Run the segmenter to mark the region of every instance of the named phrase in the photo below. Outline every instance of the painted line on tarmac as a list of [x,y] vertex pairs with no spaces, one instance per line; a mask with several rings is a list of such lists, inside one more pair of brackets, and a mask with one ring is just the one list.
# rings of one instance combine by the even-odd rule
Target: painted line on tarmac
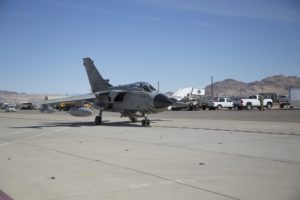
[[260,134],[277,135],[287,135],[296,136],[300,136],[300,134],[298,133],[289,133],[271,132],[263,131],[247,130],[229,129],[213,128],[209,128],[193,127],[181,126],[183,127],[171,126],[165,126],[155,125],[151,127],[165,128],[182,129],[199,130],[217,131],[229,132],[242,133],[251,133]]

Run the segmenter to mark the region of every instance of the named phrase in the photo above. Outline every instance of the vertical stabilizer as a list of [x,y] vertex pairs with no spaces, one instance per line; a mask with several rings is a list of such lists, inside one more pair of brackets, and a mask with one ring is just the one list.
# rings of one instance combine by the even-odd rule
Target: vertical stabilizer
[[103,78],[98,71],[95,66],[93,60],[92,60],[89,58],[83,58],[83,62],[84,66],[85,66],[89,81],[91,86],[92,92],[96,92],[108,90],[109,86],[110,88],[111,86],[108,82],[110,81],[107,79],[103,79]]

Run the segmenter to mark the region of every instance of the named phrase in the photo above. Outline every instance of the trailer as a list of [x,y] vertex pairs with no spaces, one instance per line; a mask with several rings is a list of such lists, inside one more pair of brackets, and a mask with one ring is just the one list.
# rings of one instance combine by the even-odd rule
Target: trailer
[[291,88],[289,91],[288,101],[289,103],[289,107],[291,108],[300,107],[300,88]]

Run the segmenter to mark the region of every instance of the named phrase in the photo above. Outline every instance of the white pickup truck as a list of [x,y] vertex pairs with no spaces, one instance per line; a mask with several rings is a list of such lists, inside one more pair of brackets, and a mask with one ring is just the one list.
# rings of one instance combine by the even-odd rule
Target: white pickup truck
[[[260,98],[264,98],[260,95],[253,95],[246,98],[244,98],[240,100],[240,104],[238,105],[238,109],[240,109],[247,108],[245,109],[250,110],[256,107],[257,108],[261,107],[260,106]],[[263,99],[263,106],[267,108],[267,109],[271,109],[273,105],[273,100],[271,99]]]
[[219,110],[223,108],[227,108],[232,109],[233,107],[233,101],[229,98],[217,98],[219,99],[214,99],[214,101],[209,101],[208,104],[209,109],[217,109]]

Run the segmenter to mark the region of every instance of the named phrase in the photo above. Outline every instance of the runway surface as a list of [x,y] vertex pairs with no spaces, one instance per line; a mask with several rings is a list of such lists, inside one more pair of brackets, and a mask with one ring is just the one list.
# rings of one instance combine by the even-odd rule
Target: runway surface
[[262,112],[256,111],[223,111],[175,112],[166,112],[150,116],[151,127],[142,127],[140,123],[129,123],[128,118],[120,118],[118,113],[103,113],[104,124],[96,127],[93,122],[94,116],[86,118],[75,118],[63,112],[51,114],[41,114],[36,111],[22,111],[14,113],[6,113],[0,110],[0,199],[4,197],[5,193],[13,199],[32,200],[65,200],[72,199],[76,200],[115,199],[129,200],[136,199],[196,199],[238,199],[247,200],[251,199],[294,200],[300,199],[300,110],[268,111]]

